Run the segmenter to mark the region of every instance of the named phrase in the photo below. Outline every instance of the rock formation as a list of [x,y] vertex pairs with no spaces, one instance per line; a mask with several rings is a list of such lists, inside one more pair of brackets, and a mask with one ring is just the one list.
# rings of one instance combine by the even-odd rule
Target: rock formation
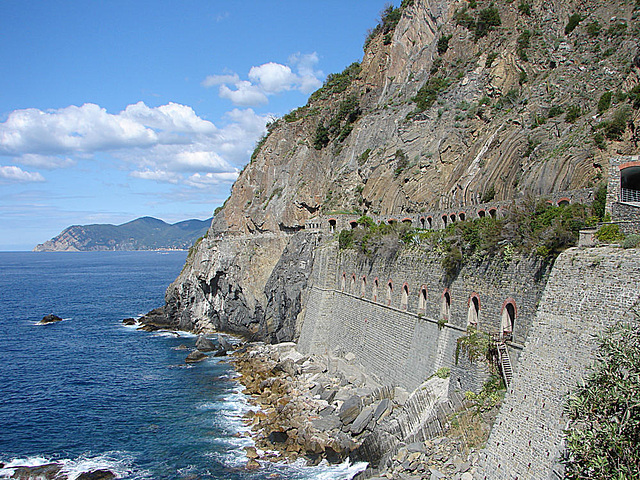
[[[403,1],[400,20],[388,34],[377,33],[368,41],[362,61],[330,77],[305,105],[274,122],[233,187],[232,194],[214,218],[207,236],[190,255],[185,269],[168,290],[166,313],[176,327],[204,331],[208,329],[228,330],[272,342],[296,339],[296,319],[303,306],[302,298],[319,236],[305,233],[305,224],[314,217],[340,212],[358,212],[373,215],[398,215],[470,205],[491,199],[503,201],[596,185],[606,175],[608,158],[612,152],[627,153],[635,148],[636,97],[639,71],[633,62],[638,53],[637,36],[633,36],[635,7],[624,2],[568,1],[492,4],[488,2],[444,1]],[[575,12],[585,19],[569,32],[568,19]],[[492,13],[496,25],[480,28],[481,20]],[[609,106],[598,101],[607,91],[615,94]],[[611,126],[623,117],[620,132]]]

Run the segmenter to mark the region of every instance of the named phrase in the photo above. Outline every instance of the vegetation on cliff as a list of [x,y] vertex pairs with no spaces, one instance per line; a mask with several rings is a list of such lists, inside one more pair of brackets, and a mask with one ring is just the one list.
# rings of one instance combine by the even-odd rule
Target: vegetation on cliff
[[566,441],[568,454],[566,461],[566,479],[640,479],[640,450],[637,445],[640,438],[640,322],[636,316],[630,323],[619,323],[607,331],[601,338],[600,346],[596,356],[596,363],[586,381],[570,396],[567,409],[570,420]]

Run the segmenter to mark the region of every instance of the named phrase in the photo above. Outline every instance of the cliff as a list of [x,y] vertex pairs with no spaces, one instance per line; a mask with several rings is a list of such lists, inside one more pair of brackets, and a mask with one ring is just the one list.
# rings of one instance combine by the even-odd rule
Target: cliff
[[[604,179],[610,153],[627,153],[635,148],[635,125],[638,115],[638,65],[636,7],[628,2],[541,1],[514,3],[415,0],[402,2],[396,24],[384,21],[368,41],[362,61],[346,68],[342,73],[330,75],[322,88],[310,96],[308,103],[274,122],[233,187],[231,195],[214,218],[207,240],[200,243],[182,274],[167,291],[167,309],[173,321],[190,328],[230,328],[241,333],[259,335],[271,341],[295,339],[294,320],[299,313],[302,291],[312,260],[309,236],[291,234],[303,231],[309,220],[336,212],[355,212],[373,215],[398,215],[457,208],[491,200],[506,202],[529,195],[540,196],[592,186]],[[291,269],[280,256],[301,250],[300,267]],[[272,313],[278,311],[290,320],[282,323]],[[294,274],[295,287],[282,280]]]
[[103,224],[81,225],[70,226],[54,238],[36,246],[33,251],[40,252],[60,252],[126,250],[188,249],[197,239],[207,233],[212,220],[188,220],[172,224],[168,224],[161,220],[150,217],[144,217],[119,225]]

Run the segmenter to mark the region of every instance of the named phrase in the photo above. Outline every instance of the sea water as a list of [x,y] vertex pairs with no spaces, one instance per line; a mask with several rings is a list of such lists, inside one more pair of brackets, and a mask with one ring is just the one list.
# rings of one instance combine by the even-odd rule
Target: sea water
[[[241,419],[250,406],[235,378],[234,366],[224,358],[211,358],[197,364],[187,365],[184,360],[195,343],[194,334],[165,332],[149,333],[123,326],[121,319],[138,316],[162,304],[165,288],[180,274],[187,252],[114,252],[64,253],[0,252],[0,462],[6,465],[0,471],[0,478],[10,477],[13,466],[60,462],[71,479],[91,469],[108,468],[124,479],[350,479],[364,465],[308,466],[264,463],[262,468],[251,472],[243,468],[247,460],[244,448],[253,444]],[[62,317],[63,321],[47,325],[37,324],[49,312]]]

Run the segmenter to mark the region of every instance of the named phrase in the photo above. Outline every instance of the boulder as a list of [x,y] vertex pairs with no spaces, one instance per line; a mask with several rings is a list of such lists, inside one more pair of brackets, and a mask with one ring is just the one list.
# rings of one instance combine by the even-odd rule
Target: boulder
[[245,447],[245,449],[246,455],[248,459],[257,459],[259,456],[255,447],[251,446],[249,447]]
[[329,431],[340,428],[342,424],[341,420],[338,416],[334,414],[330,414],[319,418],[312,421],[313,427],[321,431]]
[[52,480],[60,477],[58,475],[62,468],[62,464],[53,463],[37,466],[24,466],[16,467],[11,478],[21,480],[29,480],[33,479],[46,480]]
[[202,352],[208,352],[215,351],[217,348],[213,341],[207,338],[203,335],[199,335],[196,341],[195,345],[198,350]]
[[100,469],[82,473],[75,479],[80,480],[111,480],[116,478],[115,474],[109,470],[105,469]]
[[48,314],[50,315],[45,315],[39,323],[39,324],[44,325],[58,322],[62,321],[62,318],[52,314]]
[[268,435],[268,439],[272,444],[279,443],[283,443],[287,441],[288,437],[288,436],[287,432],[281,431],[273,431]]
[[126,318],[122,320],[122,322],[124,325],[131,326],[138,324],[137,323],[136,319],[132,318]]
[[359,396],[355,395],[351,395],[342,405],[340,409],[339,414],[340,419],[345,426],[353,422],[362,410],[362,402]]
[[227,340],[225,336],[219,334],[217,338],[219,346],[220,349],[225,351],[225,353],[233,349],[233,347]]
[[260,468],[260,464],[254,459],[249,459],[246,464],[245,467],[247,470],[255,470]]
[[198,350],[195,350],[188,355],[185,360],[186,363],[193,363],[201,361],[206,359],[207,355],[202,352]]
[[391,409],[391,402],[389,398],[384,398],[379,401],[375,407],[373,418],[374,422],[379,422],[383,418],[390,413]]
[[351,426],[350,431],[353,435],[358,435],[364,431],[367,427],[371,421],[374,412],[373,407],[369,406],[362,410],[353,422]]

